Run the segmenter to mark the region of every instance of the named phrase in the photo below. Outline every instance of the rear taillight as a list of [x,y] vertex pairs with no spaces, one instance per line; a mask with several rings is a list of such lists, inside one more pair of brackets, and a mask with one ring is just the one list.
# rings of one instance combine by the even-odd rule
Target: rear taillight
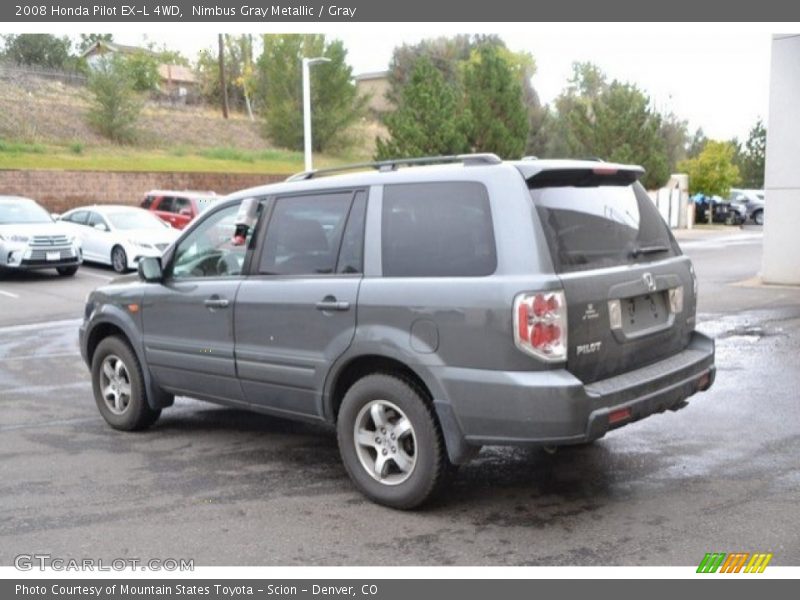
[[516,346],[524,352],[547,362],[560,362],[566,360],[567,354],[567,309],[564,291],[521,293],[514,300],[514,338]]

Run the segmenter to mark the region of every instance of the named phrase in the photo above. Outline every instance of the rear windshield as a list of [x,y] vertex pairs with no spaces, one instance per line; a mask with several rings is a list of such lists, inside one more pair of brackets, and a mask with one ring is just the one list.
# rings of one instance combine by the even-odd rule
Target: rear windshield
[[584,186],[559,185],[551,187],[531,187],[530,192],[544,231],[556,272],[570,272],[658,260],[679,254],[678,247],[653,202],[639,183],[627,184]]

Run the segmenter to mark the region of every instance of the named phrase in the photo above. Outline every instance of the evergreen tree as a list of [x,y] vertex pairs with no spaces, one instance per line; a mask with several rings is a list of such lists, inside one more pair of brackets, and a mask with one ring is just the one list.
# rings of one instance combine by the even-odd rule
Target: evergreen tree
[[484,44],[475,51],[465,69],[464,84],[466,103],[471,115],[472,121],[469,133],[469,145],[474,152],[493,152],[504,158],[519,159],[524,152],[530,125],[528,113],[524,104],[520,78],[513,70],[513,66],[496,45]]
[[456,154],[468,151],[469,147],[467,133],[471,120],[470,116],[461,109],[458,94],[454,85],[448,83],[442,74],[426,56],[417,59],[408,81],[402,88],[397,109],[385,118],[390,136],[389,140],[376,139],[376,159],[382,159]]
[[346,63],[346,51],[341,41],[327,42],[324,35],[281,34],[263,36],[263,52],[257,63],[259,85],[263,98],[266,134],[275,143],[284,147],[299,150],[303,148],[302,71],[302,57],[327,57],[331,62],[314,65],[311,70],[312,141],[314,150],[320,152],[347,141],[344,136],[347,128],[362,116],[367,98],[359,97],[352,79],[352,70]]

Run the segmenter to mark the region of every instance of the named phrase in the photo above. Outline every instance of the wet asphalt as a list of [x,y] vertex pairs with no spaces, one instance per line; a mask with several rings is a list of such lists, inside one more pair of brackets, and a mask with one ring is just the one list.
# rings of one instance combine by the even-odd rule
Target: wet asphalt
[[[693,397],[685,410],[655,416],[615,431],[589,447],[562,449],[552,456],[540,449],[485,448],[476,460],[462,468],[443,496],[422,511],[404,513],[376,506],[353,490],[340,463],[333,431],[180,398],[147,433],[120,433],[106,426],[94,405],[87,371],[77,352],[77,315],[51,299],[34,314],[73,319],[45,324],[0,327],[0,565],[10,565],[17,554],[45,553],[66,558],[191,558],[201,565],[696,565],[708,551],[772,552],[774,565],[800,565],[800,288],[766,288],[751,281],[760,268],[761,240],[758,232],[721,239],[685,242],[684,249],[693,258],[700,280],[699,329],[716,336],[718,376],[713,389]],[[0,289],[20,296],[38,284],[40,296],[62,280],[0,280]],[[15,313],[13,297],[0,298],[0,323],[30,321],[31,301]],[[65,286],[73,297],[85,295],[74,282]]]

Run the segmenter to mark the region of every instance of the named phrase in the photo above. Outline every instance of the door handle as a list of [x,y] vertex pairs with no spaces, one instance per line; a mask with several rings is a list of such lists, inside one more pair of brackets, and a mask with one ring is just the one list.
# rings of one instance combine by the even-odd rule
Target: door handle
[[229,305],[229,300],[215,295],[210,297],[204,301],[204,305],[211,310],[223,308],[227,308]]
[[316,309],[324,312],[331,311],[346,311],[350,309],[350,303],[345,301],[337,301],[335,297],[329,296],[315,304]]

